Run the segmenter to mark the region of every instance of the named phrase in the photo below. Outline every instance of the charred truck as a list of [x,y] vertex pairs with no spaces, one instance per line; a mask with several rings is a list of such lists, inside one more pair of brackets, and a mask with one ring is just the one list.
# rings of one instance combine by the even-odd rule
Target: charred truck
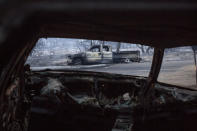
[[123,62],[127,63],[132,62],[140,62],[141,60],[140,55],[140,51],[128,51],[112,52],[112,47],[108,45],[94,45],[96,46],[92,46],[88,51],[79,53],[77,54],[72,55],[68,55],[68,64],[72,64],[76,65],[87,64],[104,63],[118,63]]

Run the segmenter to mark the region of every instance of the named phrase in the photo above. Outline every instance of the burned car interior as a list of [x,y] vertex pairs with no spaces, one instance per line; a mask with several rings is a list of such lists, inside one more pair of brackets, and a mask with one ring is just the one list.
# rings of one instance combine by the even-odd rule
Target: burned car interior
[[[0,2],[0,76],[0,131],[51,131],[55,130],[62,131],[68,130],[73,131],[164,131],[196,131],[197,113],[197,87],[189,88],[182,86],[158,82],[158,77],[161,69],[164,53],[167,48],[186,46],[195,46],[197,43],[197,3],[192,0],[174,0],[170,1],[162,0],[152,0],[148,2],[144,0],[135,0],[131,1],[125,0],[103,1],[105,0],[86,0],[82,1],[78,0],[56,0],[58,1],[46,0],[29,1],[17,0],[13,2],[10,0]],[[73,38],[133,43],[137,43],[153,47],[153,55],[151,67],[148,76],[140,76],[110,73],[106,72],[52,69],[36,70],[32,70],[29,64],[25,64],[26,60],[39,38],[52,38],[50,37],[63,38]]]

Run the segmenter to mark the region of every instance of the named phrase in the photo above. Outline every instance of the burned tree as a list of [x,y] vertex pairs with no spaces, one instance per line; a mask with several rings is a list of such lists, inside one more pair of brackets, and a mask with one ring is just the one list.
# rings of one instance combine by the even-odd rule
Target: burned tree
[[92,47],[92,46],[97,45],[104,45],[105,43],[105,41],[97,40],[88,40],[82,39],[84,40],[79,40],[76,44],[75,46],[79,49],[80,52],[85,51],[86,51]]
[[145,46],[140,44],[136,44],[136,48],[137,47],[141,50],[142,54],[150,54],[150,50],[154,49],[150,46]]
[[117,42],[117,46],[116,51],[118,54],[120,52],[121,44],[121,42]]
[[193,53],[194,57],[194,61],[196,72],[196,86],[197,84],[197,69],[196,56],[197,46],[192,46]]

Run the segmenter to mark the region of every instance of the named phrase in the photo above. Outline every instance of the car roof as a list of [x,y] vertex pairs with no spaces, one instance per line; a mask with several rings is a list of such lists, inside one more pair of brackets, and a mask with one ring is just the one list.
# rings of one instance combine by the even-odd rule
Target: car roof
[[[102,0],[55,0],[57,1],[49,0],[31,0],[27,1],[21,0],[16,0],[15,5],[8,0],[0,4],[0,12],[13,14],[17,24],[8,20],[12,17],[0,17],[1,18],[6,18],[0,22],[4,24],[14,23],[13,27],[20,25],[21,22],[25,20],[29,26],[34,26],[39,29],[39,37],[51,37],[74,38],[78,38],[98,40],[115,41],[148,45],[150,46],[164,48],[195,45],[197,42],[197,2],[193,0],[149,0],[151,1],[143,0],[110,0],[106,1]],[[8,29],[13,28],[10,25]],[[19,13],[12,13],[17,12]]]

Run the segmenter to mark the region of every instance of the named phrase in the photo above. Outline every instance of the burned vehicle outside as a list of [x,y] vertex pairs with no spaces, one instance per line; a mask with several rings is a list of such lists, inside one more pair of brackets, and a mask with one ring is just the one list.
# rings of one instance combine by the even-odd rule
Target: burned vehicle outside
[[72,55],[70,55],[69,54],[68,59],[69,57],[68,64],[80,65],[83,64],[94,63],[92,64],[99,63],[111,63],[113,62],[113,58],[112,49],[110,46],[104,45],[94,45],[96,46],[92,46],[88,51]]
[[[89,0],[84,1],[74,0],[69,1],[63,0],[54,1],[50,0],[25,1],[21,0],[15,1],[8,0],[0,2],[0,94],[0,131],[51,131],[55,130],[62,131],[68,130],[73,131],[168,131],[196,131],[197,113],[197,86],[195,58],[196,52],[191,52],[191,46],[195,46],[197,42],[197,26],[196,22],[197,10],[197,2],[192,0],[187,0],[180,1],[176,0],[170,1],[161,0],[148,2],[144,0],[136,1],[119,0],[111,1],[97,0],[93,1]],[[60,68],[54,67],[38,68],[34,68],[26,62],[32,50],[42,37],[45,42],[39,45],[43,45],[47,43],[49,38],[56,38],[52,44],[55,49],[61,38],[97,40],[106,41],[132,43],[140,43],[140,47],[149,46],[153,49],[153,55],[148,62],[141,63],[121,64],[117,64],[110,66],[88,69],[77,68],[66,65]],[[70,56],[71,63],[80,64],[84,62],[93,62],[104,63],[113,61],[113,53],[109,46],[101,45],[93,46],[87,53]],[[147,75],[137,75],[144,71]],[[179,53],[171,53],[176,50]],[[90,60],[88,56],[94,56]],[[120,70],[125,72],[121,75]],[[150,59],[148,54],[146,59]],[[177,72],[177,66],[180,66]],[[136,72],[132,75],[130,72]],[[146,66],[150,64],[150,68]]]
[[127,51],[113,52],[113,62],[120,62],[125,63],[134,62],[138,62],[142,61],[142,58],[140,56],[140,51],[138,50],[134,50],[136,51]]
[[112,47],[108,45],[104,45],[100,44],[102,45],[96,45],[91,47],[88,51],[75,54],[66,56],[68,57],[68,64],[72,64],[76,65],[87,64],[104,63],[118,63],[122,62],[126,63],[133,62],[139,62],[143,59],[141,58],[140,57],[140,52],[139,50],[133,51],[126,51],[112,52]]

